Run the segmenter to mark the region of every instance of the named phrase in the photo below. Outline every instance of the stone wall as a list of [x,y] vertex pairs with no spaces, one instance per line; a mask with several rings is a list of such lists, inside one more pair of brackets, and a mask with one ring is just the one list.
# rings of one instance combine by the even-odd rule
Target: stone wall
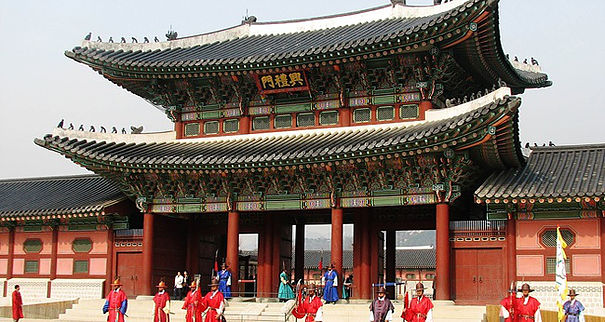
[[56,279],[51,281],[51,298],[56,299],[71,299],[75,298],[86,299],[101,299],[104,297],[103,290],[105,279]]
[[[579,295],[578,295],[577,299],[583,303],[587,310],[587,312],[601,312],[603,307],[603,301],[602,284],[599,282],[568,282],[568,288],[574,288]],[[542,310],[552,310],[556,311],[556,305],[557,295],[554,281],[543,282],[518,282],[518,288],[524,283],[528,283],[535,291],[530,294],[540,301]]]

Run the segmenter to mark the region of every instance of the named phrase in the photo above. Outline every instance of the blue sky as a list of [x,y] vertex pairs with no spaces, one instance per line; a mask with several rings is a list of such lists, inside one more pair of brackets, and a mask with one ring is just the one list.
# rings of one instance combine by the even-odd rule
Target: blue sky
[[[3,118],[0,128],[0,151],[0,178],[7,178],[75,174],[86,171],[57,154],[36,146],[32,140],[50,132],[60,119],[79,124],[121,128],[133,125],[144,125],[146,131],[169,130],[173,125],[162,113],[138,97],[112,84],[88,68],[65,57],[63,52],[78,45],[83,37],[90,31],[106,40],[112,35],[114,39],[135,37],[141,39],[145,36],[162,38],[171,25],[182,36],[207,32],[239,24],[246,11],[264,21],[311,17],[345,12],[383,5],[388,1],[323,1],[315,0],[282,2],[233,0],[229,1],[94,1],[58,0],[54,1],[0,1],[0,27],[3,37],[0,47],[0,108]],[[605,1],[519,0],[502,0],[500,5],[501,35],[505,52],[524,58],[535,57],[554,83],[551,88],[526,91],[520,113],[521,141],[542,143],[552,141],[558,144],[596,143],[605,141],[604,108],[605,91],[601,77],[605,72],[603,39]]]

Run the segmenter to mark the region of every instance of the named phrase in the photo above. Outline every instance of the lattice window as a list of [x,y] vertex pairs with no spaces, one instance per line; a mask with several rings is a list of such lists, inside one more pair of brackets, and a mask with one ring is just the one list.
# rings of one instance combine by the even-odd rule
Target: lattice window
[[408,105],[401,105],[400,108],[400,118],[403,119],[415,119],[419,117],[419,112],[418,105],[412,104]]
[[371,120],[371,109],[369,108],[360,108],[362,109],[358,109],[354,110],[353,117],[353,121],[356,123],[363,123],[370,122]]
[[[543,231],[540,237],[542,244],[546,247],[556,247],[557,238],[556,229],[550,229]],[[568,246],[574,243],[575,239],[575,236],[573,232],[567,229],[560,229],[563,239],[567,244]]]
[[394,111],[394,107],[392,106],[383,106],[377,108],[377,120],[382,121],[393,120],[395,112]]
[[42,249],[42,241],[39,239],[28,239],[23,243],[24,252],[29,253],[39,253]]
[[269,129],[270,127],[270,120],[268,116],[264,116],[262,117],[255,117],[253,120],[253,130],[262,130]]
[[275,124],[275,128],[290,128],[292,125],[292,116],[289,114],[285,114],[283,115],[276,115],[274,120]]
[[25,273],[38,273],[39,271],[39,264],[38,260],[26,260],[24,269]]
[[204,133],[207,134],[217,134],[219,131],[219,122],[217,121],[210,121],[204,123]]
[[188,137],[193,136],[198,136],[200,133],[200,124],[198,123],[189,123],[184,125],[184,136]]
[[237,132],[239,129],[239,120],[237,119],[228,119],[223,122],[223,129],[225,133],[230,133]]
[[87,260],[75,260],[74,262],[73,269],[73,273],[88,273],[89,271],[89,261]]
[[326,111],[320,113],[320,125],[333,125],[338,123],[338,111]]
[[313,113],[301,113],[297,115],[297,127],[305,127],[314,126],[315,124],[315,114]]
[[77,253],[87,253],[91,251],[92,247],[92,242],[90,239],[86,238],[78,238],[73,241],[72,246],[73,251]]
[[[556,274],[556,257],[547,257],[546,260],[546,274]],[[570,259],[569,258],[565,260],[566,271],[568,275],[571,274],[570,267],[571,267],[570,263]]]

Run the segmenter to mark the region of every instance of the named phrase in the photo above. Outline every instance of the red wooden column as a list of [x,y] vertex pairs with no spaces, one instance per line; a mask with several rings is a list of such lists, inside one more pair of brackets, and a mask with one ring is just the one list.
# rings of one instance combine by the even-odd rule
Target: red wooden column
[[425,119],[425,112],[431,109],[432,109],[432,102],[429,100],[423,100],[425,101],[421,101],[419,105],[419,118],[421,119]]
[[[396,276],[396,231],[391,229],[386,231],[386,282],[395,282]],[[390,286],[386,288],[391,299],[394,299],[395,291],[395,286]]]
[[267,213],[265,222],[263,238],[263,244],[264,248],[263,253],[263,262],[258,264],[260,264],[262,268],[261,274],[258,280],[259,284],[262,283],[262,289],[263,293],[259,296],[264,297],[269,297],[272,295],[270,293],[272,288],[271,281],[272,266],[273,258],[273,219],[271,214]]
[[305,236],[305,225],[301,218],[296,224],[295,249],[295,281],[302,280],[304,281],[304,252],[305,240],[304,242]]
[[57,264],[58,242],[58,237],[59,227],[54,225],[52,226],[51,227],[52,231],[51,248],[51,253],[50,274],[50,279],[53,280],[56,278]]
[[264,278],[263,280],[264,272],[264,264],[265,238],[264,226],[258,233],[258,253],[257,262],[256,281],[255,286],[256,284],[256,297],[262,297],[262,294],[264,294]]
[[451,300],[450,287],[450,255],[449,232],[449,205],[446,203],[441,203],[436,205],[436,275],[435,279],[436,285],[436,290],[435,299],[440,300]]
[[153,282],[152,279],[153,254],[154,222],[154,215],[150,213],[144,213],[143,232],[143,252],[142,254],[143,258],[142,262],[143,266],[142,270],[141,293],[145,295],[152,295],[152,289],[151,287]]
[[343,209],[339,207],[335,207],[331,209],[331,264],[333,264],[338,276],[337,290],[340,298],[342,289],[341,287],[343,279],[343,269],[342,271],[343,263]]
[[51,243],[51,252],[50,275],[50,281],[48,282],[47,293],[47,297],[50,298],[51,294],[52,280],[56,279],[57,263],[58,243],[58,239],[59,225],[51,225],[52,232]]
[[[7,270],[7,275],[6,280],[11,279],[13,274],[14,246],[14,241],[15,227],[10,226],[9,228],[8,243],[8,247]],[[3,296],[8,296],[8,294],[12,294],[7,290],[8,282],[5,282],[4,288],[4,292]]]
[[249,134],[250,132],[250,116],[243,116],[241,117],[240,118],[239,126],[240,128],[239,133],[242,134]]
[[[226,262],[230,269],[232,275],[231,280],[231,286],[232,292],[238,292],[239,264],[239,212],[235,211],[228,212],[227,247]],[[240,294],[236,293],[238,296]]]
[[361,256],[361,268],[360,266],[361,275],[359,281],[360,298],[365,299],[370,299],[372,294],[371,293],[371,282],[370,277],[371,273],[370,238],[369,219],[369,215],[367,209],[363,209],[361,216],[361,225],[360,229],[361,233],[360,239],[361,245],[360,258]]
[[507,259],[508,263],[507,268],[507,280],[505,285],[509,286],[511,282],[516,281],[516,222],[514,217],[515,215],[514,213],[509,215],[506,231],[507,249]]
[[600,218],[600,229],[601,261],[601,278],[603,286],[602,288],[604,308],[605,306],[605,218]]
[[113,227],[108,225],[107,229],[107,233],[108,251],[107,255],[106,276],[106,280],[104,284],[105,289],[103,294],[107,293],[111,289],[112,277],[114,267],[113,266],[113,262],[115,242]]
[[360,295],[361,293],[359,288],[361,276],[361,251],[362,245],[361,241],[362,227],[362,223],[360,214],[356,212],[354,223],[353,249],[353,270],[354,282],[352,286],[352,298],[361,298]]

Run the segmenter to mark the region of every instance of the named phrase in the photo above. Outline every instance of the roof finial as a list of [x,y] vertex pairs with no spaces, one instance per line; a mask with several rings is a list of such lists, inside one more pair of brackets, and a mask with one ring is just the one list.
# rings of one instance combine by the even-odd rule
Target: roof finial
[[246,14],[243,19],[242,22],[242,24],[249,24],[253,23],[257,21],[257,18],[254,16],[249,16],[248,13],[248,9],[246,9]]
[[178,33],[172,29],[172,25],[170,25],[170,28],[165,36],[166,36],[168,41],[174,40],[177,39],[178,35]]

